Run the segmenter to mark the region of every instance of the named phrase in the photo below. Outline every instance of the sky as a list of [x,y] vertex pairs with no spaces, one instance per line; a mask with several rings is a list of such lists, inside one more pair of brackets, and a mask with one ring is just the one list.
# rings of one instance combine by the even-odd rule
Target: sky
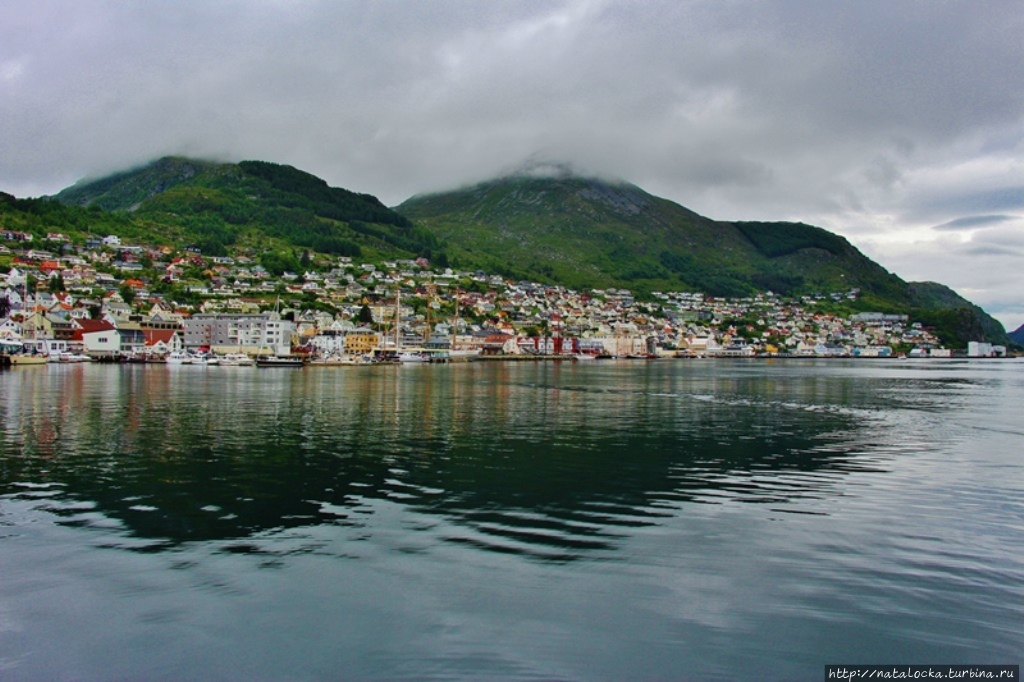
[[828,228],[907,281],[940,281],[989,311],[1011,331],[1024,322],[1024,4],[1017,0],[909,1],[556,0],[416,1],[176,0],[172,2],[0,0],[0,190],[22,197],[52,194],[81,179],[130,168],[168,154],[227,161],[257,159],[293,165],[346,189],[373,194],[393,206],[415,194],[450,189],[494,177],[534,159],[570,164],[581,172],[620,178],[717,220],[796,220]]

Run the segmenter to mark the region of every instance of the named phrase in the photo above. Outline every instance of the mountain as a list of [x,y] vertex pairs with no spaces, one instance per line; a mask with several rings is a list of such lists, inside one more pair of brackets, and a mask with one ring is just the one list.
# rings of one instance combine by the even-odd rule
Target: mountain
[[861,291],[858,299],[827,304],[839,315],[860,310],[907,313],[959,340],[1009,341],[1002,326],[979,308],[938,283],[907,283],[868,258],[843,238],[818,227],[797,223],[715,221],[628,183],[578,175],[566,168],[528,169],[455,191],[413,197],[392,210],[373,196],[330,186],[323,180],[293,167],[253,160],[233,164],[170,157],[100,179],[80,182],[49,199],[3,199],[4,225],[44,235],[46,231],[63,231],[72,236],[113,234],[141,241],[197,246],[209,256],[247,248],[262,255],[268,270],[295,269],[295,249],[356,256],[368,261],[419,256],[508,277],[560,283],[575,288],[628,288],[641,297],[658,290],[689,290],[734,297],[768,289],[786,295]]
[[855,309],[889,312],[933,311],[925,315],[939,326],[965,335],[957,338],[1005,339],[1005,329],[985,312],[940,284],[906,282],[868,258],[843,238],[820,228],[800,223],[715,221],[627,183],[577,175],[564,167],[539,173],[528,169],[462,189],[412,197],[395,209],[432,232],[446,244],[447,253],[458,266],[496,272],[515,278],[557,282],[578,288],[628,288],[641,295],[658,290],[693,290],[721,296],[743,296],[764,289],[787,295],[861,291]]
[[965,299],[947,286],[933,282],[910,282],[909,288],[913,305],[920,310],[916,312],[916,319],[931,326],[946,329],[949,335],[959,339],[970,340],[985,340],[1005,344],[1011,340],[1003,325],[989,315],[980,307]]
[[91,209],[67,206],[45,198],[21,199],[0,191],[0,227],[6,230],[28,233],[41,240],[50,232],[60,232],[66,235],[109,234],[116,234],[120,236],[136,236],[135,221],[129,216],[110,213],[97,208]]
[[579,287],[621,287],[645,290],[683,287],[731,297],[768,289],[782,293],[848,290],[855,287],[889,297],[903,292],[906,284],[861,254],[843,238],[810,225],[779,223],[733,223],[714,221],[629,184],[565,174],[543,177],[520,173],[452,192],[414,197],[395,208],[450,244],[450,255],[462,263],[526,278],[555,280]]
[[1018,345],[1024,346],[1024,325],[1022,325],[1014,331],[1009,333],[1008,335],[1011,340]]
[[163,233],[164,238],[193,244],[209,255],[224,255],[230,246],[298,246],[325,253],[358,256],[405,256],[431,253],[439,247],[436,239],[428,232],[417,228],[406,218],[383,205],[376,197],[329,186],[324,180],[290,166],[257,161],[244,161],[234,164],[208,162],[168,156],[141,167],[99,179],[81,182],[58,193],[53,199],[68,206],[95,207],[122,214],[130,214],[141,227],[149,225]]

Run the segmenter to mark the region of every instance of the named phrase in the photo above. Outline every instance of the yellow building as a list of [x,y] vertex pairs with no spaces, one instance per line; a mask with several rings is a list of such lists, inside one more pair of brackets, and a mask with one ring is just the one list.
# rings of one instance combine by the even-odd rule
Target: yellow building
[[345,337],[345,350],[348,355],[360,355],[369,353],[379,346],[380,342],[380,338],[377,332],[367,329],[360,328],[347,333]]

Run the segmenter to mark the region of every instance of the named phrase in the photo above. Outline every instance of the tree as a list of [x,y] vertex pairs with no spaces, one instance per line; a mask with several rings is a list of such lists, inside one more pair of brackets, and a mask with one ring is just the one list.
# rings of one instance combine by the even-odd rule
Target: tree
[[373,321],[373,317],[372,312],[367,305],[363,305],[360,310],[358,314],[358,322],[361,324],[371,324]]
[[122,285],[119,289],[119,293],[122,299],[126,304],[130,306],[134,302],[136,297],[136,293],[133,288],[127,285]]
[[301,270],[298,259],[293,254],[269,251],[261,255],[260,261],[262,266],[275,277],[279,277],[286,271],[295,272]]
[[62,274],[58,273],[54,276],[49,278],[47,285],[47,289],[49,293],[56,293],[65,291],[65,285]]

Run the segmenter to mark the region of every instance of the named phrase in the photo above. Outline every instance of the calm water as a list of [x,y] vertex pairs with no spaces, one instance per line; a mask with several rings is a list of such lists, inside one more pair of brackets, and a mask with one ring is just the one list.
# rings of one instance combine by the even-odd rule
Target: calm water
[[92,679],[822,679],[824,663],[1020,663],[1024,639],[1024,362],[665,361],[652,363],[500,364],[287,370],[79,365],[15,369],[0,374],[0,679]]

